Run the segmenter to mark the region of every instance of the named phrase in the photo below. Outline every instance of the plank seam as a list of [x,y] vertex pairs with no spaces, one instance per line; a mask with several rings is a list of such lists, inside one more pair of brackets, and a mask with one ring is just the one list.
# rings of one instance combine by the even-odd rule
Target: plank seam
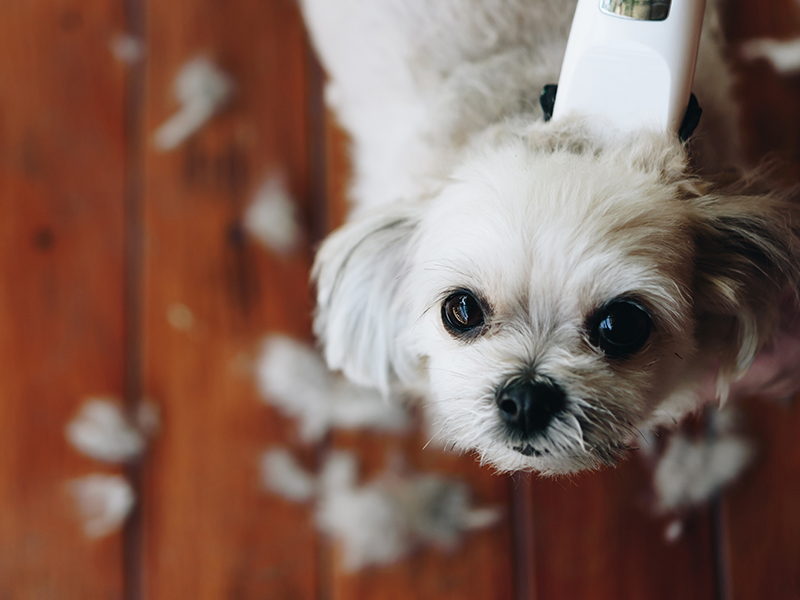
[[[143,399],[143,293],[144,177],[145,128],[146,54],[142,60],[126,65],[125,98],[125,128],[124,239],[125,354],[124,361],[125,377],[123,394],[126,408],[132,415]],[[142,466],[137,464],[126,467],[126,474],[133,488],[137,501],[123,531],[123,599],[128,600],[141,600],[143,596],[144,532],[143,513],[144,487]],[[146,39],[146,0],[124,0],[124,14],[126,34],[143,43]]]
[[712,532],[714,577],[715,583],[715,600],[732,600],[730,559],[729,550],[729,539],[724,498],[718,495],[711,501],[709,509]]
[[534,520],[532,515],[533,505],[533,497],[531,475],[523,473],[516,473],[509,479],[511,502],[511,518],[514,584],[514,591],[515,600],[536,600],[535,569],[535,559]]

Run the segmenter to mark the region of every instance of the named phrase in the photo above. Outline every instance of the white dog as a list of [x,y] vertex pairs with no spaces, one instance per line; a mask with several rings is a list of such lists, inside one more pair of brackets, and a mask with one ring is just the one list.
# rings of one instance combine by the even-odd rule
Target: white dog
[[[315,327],[329,365],[355,381],[393,395],[410,389],[423,395],[446,439],[500,469],[564,473],[616,462],[630,445],[638,428],[673,421],[703,402],[768,384],[774,396],[795,390],[798,338],[793,319],[800,264],[800,219],[793,192],[772,189],[762,176],[730,177],[723,167],[739,165],[736,119],[714,14],[707,15],[694,91],[705,112],[689,146],[666,134],[644,131],[612,142],[594,137],[587,116],[544,123],[538,99],[544,85],[557,82],[575,3],[570,0],[302,0],[304,14],[330,80],[326,99],[353,140],[353,217],[323,243],[314,269],[319,298]],[[739,380],[760,353],[765,355],[751,380]]]

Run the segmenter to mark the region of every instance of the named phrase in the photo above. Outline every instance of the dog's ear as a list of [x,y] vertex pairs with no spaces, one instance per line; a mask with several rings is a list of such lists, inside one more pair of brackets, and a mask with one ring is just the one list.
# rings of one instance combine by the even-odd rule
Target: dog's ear
[[402,288],[408,269],[409,246],[418,222],[420,209],[414,202],[400,202],[385,206],[342,227],[326,239],[318,252],[312,276],[316,282],[318,302],[314,325],[315,332],[323,346],[325,358],[330,369],[339,369],[355,383],[380,389],[386,395],[397,378],[408,380],[415,369],[413,358],[403,344],[400,333],[408,327],[410,319]]
[[779,318],[779,301],[782,293],[789,291],[797,295],[800,279],[800,212],[797,189],[776,190],[759,193],[765,186],[756,177],[715,191],[691,197],[695,247],[695,302],[700,336],[710,336],[716,340],[721,353],[718,386],[718,394],[724,401],[730,381],[748,369],[758,351],[773,332]]

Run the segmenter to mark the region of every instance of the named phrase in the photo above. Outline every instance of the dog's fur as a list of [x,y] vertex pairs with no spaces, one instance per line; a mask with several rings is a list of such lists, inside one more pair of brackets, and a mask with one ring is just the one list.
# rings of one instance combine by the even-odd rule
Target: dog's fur
[[[568,0],[302,0],[303,11],[329,78],[326,99],[353,140],[353,213],[349,223],[325,240],[313,271],[319,295],[315,327],[330,368],[341,369],[350,379],[391,394],[406,389],[421,391],[445,436],[456,448],[477,450],[483,460],[499,469],[563,473],[615,462],[624,453],[638,427],[673,421],[710,395],[723,398],[778,330],[780,299],[791,308],[798,283],[800,221],[792,192],[775,190],[760,176],[729,178],[724,168],[740,166],[735,112],[714,13],[707,15],[695,89],[705,113],[689,147],[669,135],[645,131],[613,140],[593,136],[590,118],[578,115],[556,122],[543,122],[537,96],[545,84],[556,83],[575,6]],[[540,378],[553,382],[566,394],[566,407],[536,439],[518,439],[502,424],[496,392],[511,380]],[[652,315],[652,332],[643,348],[626,359],[610,359],[590,341],[587,324],[610,299],[633,298]],[[475,336],[453,336],[442,323],[442,302],[455,290],[470,290],[484,306],[485,324]]]

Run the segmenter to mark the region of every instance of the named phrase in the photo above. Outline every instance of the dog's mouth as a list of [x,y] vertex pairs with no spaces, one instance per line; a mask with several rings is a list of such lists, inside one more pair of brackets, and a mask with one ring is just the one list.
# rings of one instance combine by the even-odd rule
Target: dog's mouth
[[[600,449],[595,448],[593,452],[589,453],[597,463],[607,466],[614,466],[623,460],[632,448],[625,444],[611,444],[607,447]],[[546,448],[538,448],[531,444],[518,445],[511,446],[511,449],[526,457],[535,458],[555,458],[550,449]],[[577,455],[572,455],[571,458],[577,458]]]
[[628,422],[623,416],[608,420],[600,420],[606,414],[593,408],[597,403],[582,400],[580,410],[562,412],[554,417],[546,430],[530,436],[523,436],[516,432],[503,431],[500,435],[505,438],[505,446],[522,456],[547,462],[573,462],[598,466],[614,466],[626,457],[631,448],[627,428],[619,426],[621,421]]
[[524,445],[516,446],[512,446],[513,450],[527,457],[534,457],[539,458],[550,454],[550,450],[546,449],[538,449],[529,443]]

